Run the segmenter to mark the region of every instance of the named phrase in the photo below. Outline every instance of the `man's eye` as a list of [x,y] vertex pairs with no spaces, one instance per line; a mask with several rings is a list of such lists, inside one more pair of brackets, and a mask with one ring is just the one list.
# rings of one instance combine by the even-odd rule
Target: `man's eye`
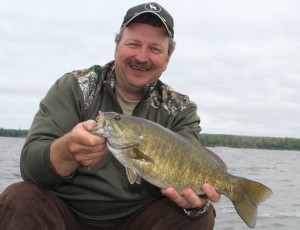
[[151,48],[152,52],[156,53],[160,53],[161,52],[160,49],[156,48],[157,47],[153,47]]
[[129,43],[128,45],[132,47],[138,47],[138,44],[136,43]]

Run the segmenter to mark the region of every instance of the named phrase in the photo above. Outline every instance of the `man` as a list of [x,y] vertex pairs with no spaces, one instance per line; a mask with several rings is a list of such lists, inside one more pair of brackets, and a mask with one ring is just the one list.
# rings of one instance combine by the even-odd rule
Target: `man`
[[[120,32],[116,37],[115,61],[109,63],[104,66],[94,66],[88,69],[69,73],[57,80],[40,104],[40,108],[34,119],[21,155],[21,174],[25,181],[8,187],[0,197],[0,229],[136,229],[212,229],[214,225],[214,210],[207,198],[201,198],[188,188],[183,191],[184,196],[179,195],[172,187],[162,190],[144,181],[139,185],[132,185],[128,183],[124,168],[109,152],[105,139],[87,132],[96,125],[95,119],[99,110],[103,112],[112,111],[129,114],[154,121],[194,141],[198,141],[199,125],[200,120],[196,113],[196,105],[190,101],[187,96],[179,94],[158,79],[166,69],[175,45],[174,40],[173,19],[165,9],[156,3],[137,5],[127,11]],[[219,195],[210,185],[206,184],[202,188],[211,201],[216,202],[220,199]]]

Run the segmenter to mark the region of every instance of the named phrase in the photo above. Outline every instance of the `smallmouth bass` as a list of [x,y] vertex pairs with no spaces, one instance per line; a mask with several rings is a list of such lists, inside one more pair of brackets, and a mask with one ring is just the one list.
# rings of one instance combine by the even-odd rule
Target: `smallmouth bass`
[[181,194],[183,189],[190,188],[199,195],[203,194],[202,185],[205,183],[211,184],[220,194],[223,194],[231,200],[237,212],[247,225],[251,228],[255,227],[257,211],[257,205],[273,193],[269,188],[258,182],[229,174],[225,163],[217,155],[200,144],[191,142],[178,134],[154,122],[144,119],[127,115],[123,115],[112,112],[99,112],[98,121],[97,126],[89,132],[107,138],[108,147],[114,156],[124,167],[130,184],[141,183],[141,178],[160,188],[165,189],[169,187],[173,187]]

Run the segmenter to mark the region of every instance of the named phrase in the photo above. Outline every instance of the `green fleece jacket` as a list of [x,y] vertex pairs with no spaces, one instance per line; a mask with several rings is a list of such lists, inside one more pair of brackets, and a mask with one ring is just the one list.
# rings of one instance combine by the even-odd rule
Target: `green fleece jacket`
[[[114,61],[104,66],[93,66],[87,70],[69,72],[56,81],[40,104],[40,108],[35,116],[21,154],[21,174],[24,180],[29,180],[44,188],[52,189],[83,222],[100,227],[107,227],[119,224],[126,217],[150,202],[162,196],[160,189],[144,181],[140,185],[136,184],[132,185],[128,182],[124,167],[110,153],[95,166],[90,169],[81,165],[71,176],[63,177],[57,174],[50,161],[50,145],[56,139],[71,131],[74,126],[89,119],[95,119],[100,111],[107,112],[111,111],[123,113],[115,94],[115,80]],[[196,113],[197,108],[195,104],[191,102],[187,96],[179,94],[159,80],[156,85],[145,86],[143,97],[134,110],[132,115],[156,122],[184,136],[193,141],[198,141],[199,126],[200,120]]]

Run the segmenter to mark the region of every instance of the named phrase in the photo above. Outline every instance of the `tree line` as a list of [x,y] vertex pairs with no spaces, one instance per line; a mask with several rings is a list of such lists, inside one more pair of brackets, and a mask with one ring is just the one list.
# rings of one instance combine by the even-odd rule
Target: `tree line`
[[242,148],[250,148],[263,149],[286,150],[300,150],[300,139],[292,138],[286,138],[264,137],[242,136],[233,135],[211,134],[199,134],[200,140],[202,145],[209,147],[214,147],[221,146],[225,147]]
[[[199,134],[199,139],[200,137],[201,144],[207,147],[216,147],[220,146],[224,147],[241,148],[253,148],[260,149],[293,150],[300,150],[300,139],[292,138],[286,138],[264,137],[242,136],[235,135],[211,134]],[[9,137],[26,137],[28,133],[28,130],[16,129],[8,129],[0,128],[0,136]]]
[[8,129],[0,128],[0,136],[9,137],[26,137],[28,133],[28,130],[24,130],[20,129],[16,130],[17,129]]

